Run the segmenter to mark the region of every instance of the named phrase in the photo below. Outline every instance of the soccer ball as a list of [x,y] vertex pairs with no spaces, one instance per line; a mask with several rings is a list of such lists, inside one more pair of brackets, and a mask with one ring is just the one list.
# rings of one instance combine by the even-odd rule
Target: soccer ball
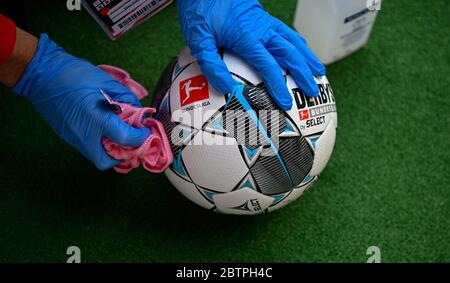
[[273,101],[262,81],[253,68],[236,55],[226,50],[221,55],[236,82],[241,83],[237,90],[225,95],[217,92],[208,82],[201,71],[198,63],[186,47],[165,69],[159,81],[152,105],[157,109],[155,118],[161,121],[169,139],[174,160],[165,173],[172,184],[186,197],[195,203],[207,209],[226,214],[256,214],[273,211],[299,198],[305,190],[311,186],[328,162],[334,147],[337,123],[337,114],[334,94],[326,77],[315,78],[321,94],[315,98],[307,98],[288,73],[283,70],[286,83],[294,102],[291,110],[283,111]]

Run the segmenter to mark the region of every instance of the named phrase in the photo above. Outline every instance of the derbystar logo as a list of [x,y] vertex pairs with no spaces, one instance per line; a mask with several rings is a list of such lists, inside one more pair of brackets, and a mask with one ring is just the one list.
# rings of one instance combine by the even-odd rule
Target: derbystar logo
[[299,110],[299,118],[301,121],[310,119],[311,118],[331,112],[336,112],[335,100],[333,92],[329,84],[318,84],[319,96],[315,97],[307,97],[304,93],[300,88],[296,88],[292,89],[293,94],[296,105]]
[[318,86],[319,92],[319,96],[315,97],[307,97],[304,93],[300,88],[296,88],[292,89],[294,96],[294,100],[298,109],[300,110],[306,108],[306,107],[310,108],[312,107],[330,103],[335,103],[335,100],[333,91],[331,88],[330,84],[319,84]]
[[209,98],[208,82],[204,75],[199,75],[180,82],[180,102],[182,107],[199,101],[204,100]]
[[[256,199],[251,199],[249,200],[248,200],[242,204],[236,207],[231,207],[234,209],[248,211],[261,211],[262,209],[258,200]],[[251,208],[250,206],[251,204]]]

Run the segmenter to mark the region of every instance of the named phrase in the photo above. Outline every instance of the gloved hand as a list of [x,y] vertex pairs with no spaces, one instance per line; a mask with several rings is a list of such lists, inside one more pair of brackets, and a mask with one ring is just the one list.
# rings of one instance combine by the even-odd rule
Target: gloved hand
[[218,48],[230,49],[239,55],[255,68],[265,83],[276,103],[286,111],[292,107],[292,99],[287,89],[280,66],[288,70],[300,88],[309,96],[318,96],[318,88],[312,75],[321,76],[325,74],[325,68],[310,50],[302,37],[283,23],[266,12],[258,1],[254,0],[198,0],[194,1],[178,0],[177,2],[180,21],[185,38],[193,56],[197,59],[203,72],[211,83],[219,92],[228,93],[232,91],[234,82],[226,66],[219,55]]
[[150,134],[149,129],[145,128],[139,129],[131,127],[125,123],[109,108],[100,92],[100,88],[116,101],[133,105],[137,107],[141,106],[135,95],[104,72],[86,61],[70,55],[63,49],[59,47],[44,34],[40,38],[37,51],[19,83],[14,87],[13,91],[26,97],[40,114],[60,137],[80,151],[83,155],[93,162],[101,170],[106,170],[119,164],[121,162],[107,155],[102,145],[102,137],[107,137],[120,145],[133,147],[140,146]]

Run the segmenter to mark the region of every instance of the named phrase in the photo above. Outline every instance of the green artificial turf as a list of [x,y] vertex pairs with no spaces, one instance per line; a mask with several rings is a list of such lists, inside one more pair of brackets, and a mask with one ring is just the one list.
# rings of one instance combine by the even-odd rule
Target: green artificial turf
[[[295,203],[274,213],[253,217],[235,217],[216,214],[192,204],[174,189],[163,175],[152,175],[141,169],[126,175],[99,171],[73,149],[57,138],[24,98],[19,97],[1,87],[0,194],[0,261],[27,262],[66,262],[66,248],[73,245],[80,247],[83,262],[186,262],[197,261],[282,262],[366,262],[366,248],[374,245],[380,248],[382,262],[450,262],[450,135],[449,131],[450,117],[449,68],[450,6],[447,0],[420,1],[397,0],[384,2],[368,46],[350,57],[327,67],[327,72],[338,101],[339,121],[335,151],[328,166],[314,186]],[[174,4],[118,41],[110,41],[85,11],[71,13],[65,9],[65,1],[29,1],[31,6],[27,11],[30,29],[35,35],[44,32],[74,55],[86,58],[96,64],[107,63],[125,68],[148,89],[153,90],[164,67],[184,44]],[[268,11],[288,23],[292,23],[296,0],[270,1],[262,1]],[[143,103],[149,105],[149,97]]]

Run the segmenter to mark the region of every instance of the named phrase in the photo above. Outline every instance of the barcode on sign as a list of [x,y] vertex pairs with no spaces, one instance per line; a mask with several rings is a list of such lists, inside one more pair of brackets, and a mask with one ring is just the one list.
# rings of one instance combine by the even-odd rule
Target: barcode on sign
[[130,24],[136,22],[134,21],[138,20],[147,14],[153,11],[156,6],[165,0],[154,0],[152,1],[136,11],[136,12],[126,18],[119,23],[113,26],[113,28],[114,32],[118,33],[122,31],[127,28]]

